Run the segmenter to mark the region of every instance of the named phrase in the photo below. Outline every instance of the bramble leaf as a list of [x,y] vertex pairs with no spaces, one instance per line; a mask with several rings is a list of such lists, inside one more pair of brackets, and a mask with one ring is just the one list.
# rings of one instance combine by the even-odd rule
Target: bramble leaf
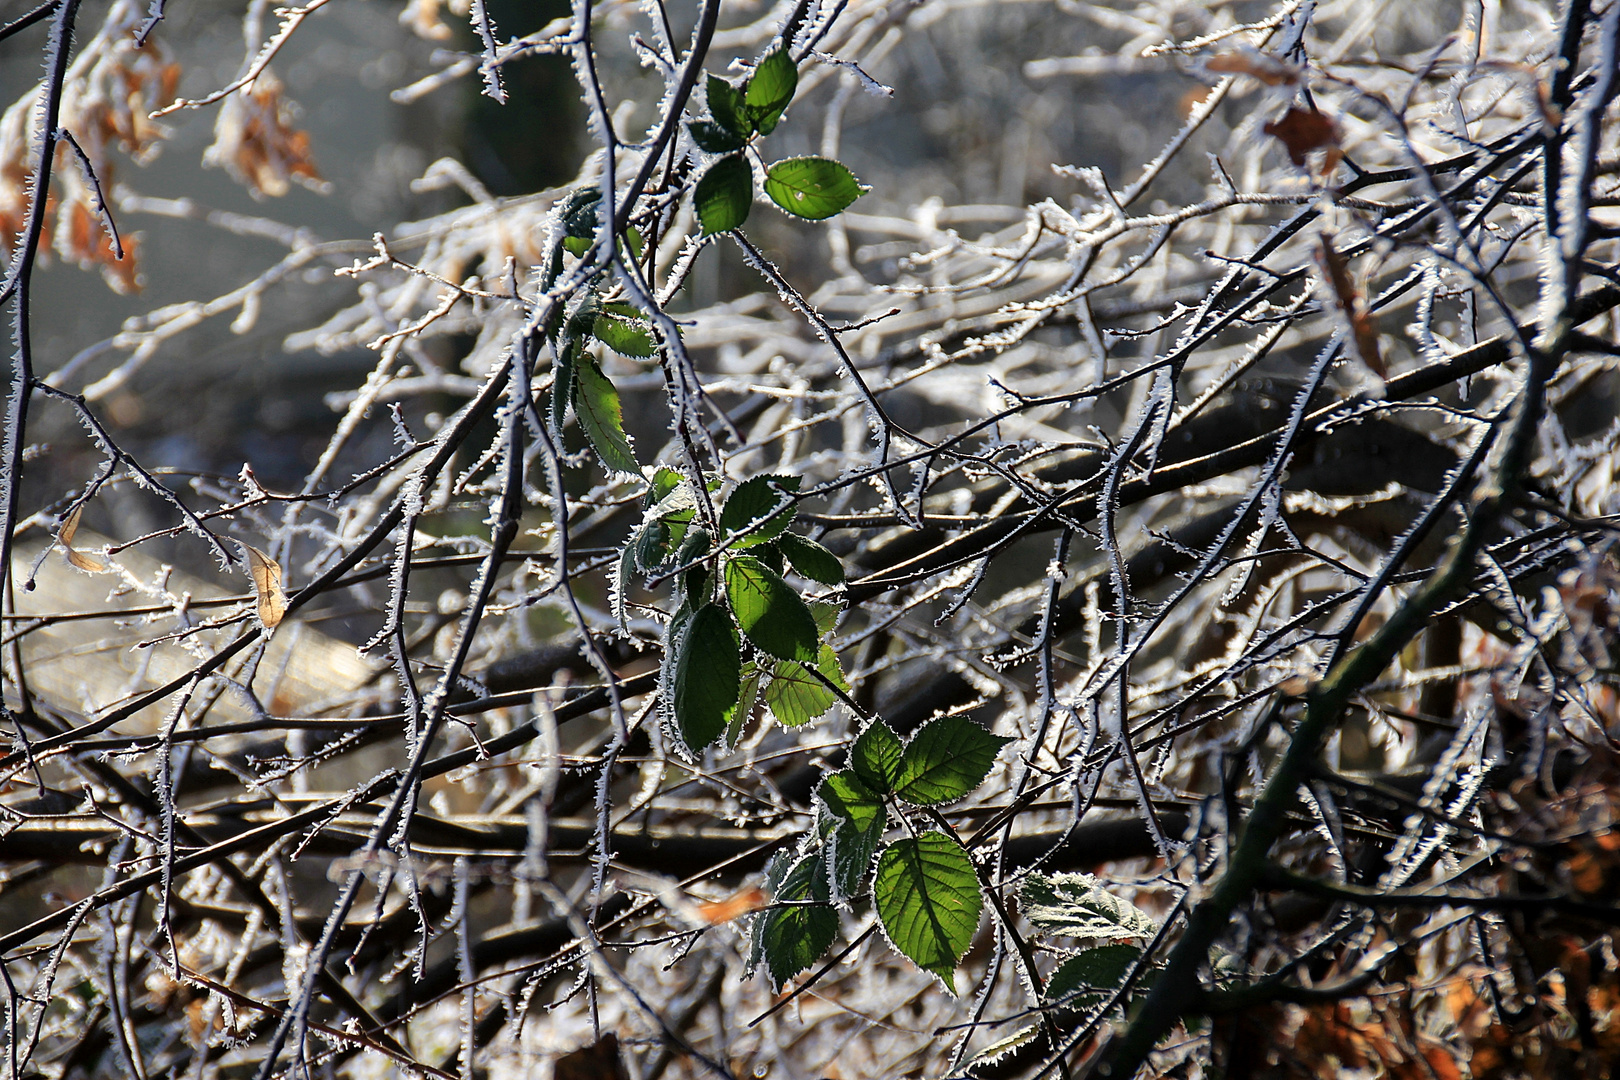
[[739,149],[743,144],[744,140],[728,127],[716,121],[700,120],[688,123],[688,129],[694,141],[699,148],[710,153],[725,153]]
[[1053,973],[1046,985],[1045,996],[1049,1002],[1066,1004],[1074,1008],[1089,1007],[1120,986],[1129,970],[1141,955],[1142,949],[1135,945],[1116,943],[1089,949],[1064,961]]
[[818,795],[836,824],[831,837],[833,885],[838,898],[849,898],[860,891],[887,826],[887,810],[880,796],[863,784],[850,769],[826,775],[818,789]]
[[910,802],[921,805],[937,805],[963,797],[984,781],[1002,746],[1013,740],[991,734],[962,715],[946,715],[930,722],[907,744],[894,788],[896,794]]
[[767,54],[758,65],[749,79],[744,92],[744,111],[755,130],[766,135],[770,134],[793,97],[797,86],[797,69],[787,49],[779,46]]
[[574,403],[576,415],[594,449],[607,467],[616,472],[640,476],[641,469],[623,427],[620,400],[616,388],[601,370],[593,356],[582,350],[578,354],[575,364],[575,382]]
[[594,336],[615,351],[627,357],[644,358],[652,356],[657,346],[649,324],[636,313],[632,316],[617,310],[629,306],[615,304],[598,314],[593,327]]
[[836,161],[818,157],[799,157],[777,161],[765,171],[764,192],[776,205],[789,214],[811,220],[822,220],[838,214],[870,189],[862,185],[848,168]]
[[882,720],[875,720],[856,738],[849,751],[850,766],[860,780],[874,791],[883,794],[891,793],[899,776],[904,751],[898,736]]
[[752,203],[752,172],[746,160],[741,153],[722,158],[713,164],[699,181],[694,194],[695,209],[705,236],[726,232],[739,227],[747,219]]
[[[801,726],[824,715],[839,701],[839,697],[804,664],[796,661],[779,660],[772,670],[772,678],[765,690],[766,703],[779,723],[788,728]],[[844,679],[835,653],[830,645],[822,644],[815,669],[824,677],[847,693],[849,688]]]
[[728,613],[719,605],[710,603],[698,610],[676,644],[678,655],[675,667],[673,713],[678,731],[689,749],[696,755],[719,738],[731,720],[738,702],[740,686],[740,652],[736,629]]
[[742,631],[758,649],[779,659],[809,661],[816,659],[820,647],[814,619],[802,599],[760,560],[750,556],[738,556],[726,561],[724,573],[725,591]]
[[875,903],[884,931],[895,948],[923,969],[936,975],[954,993],[954,969],[967,950],[977,929],[983,905],[977,877],[967,852],[944,832],[934,831],[890,844],[880,856],[873,889]]
[[719,525],[721,534],[736,548],[747,548],[772,540],[783,532],[796,514],[797,504],[787,492],[797,492],[801,481],[800,477],[780,475],[760,475],[743,482],[728,498],[720,514]]
[[743,93],[729,82],[711,74],[707,76],[706,87],[707,101],[710,115],[717,124],[734,135],[739,144],[751,134],[751,126],[743,120],[744,102]]
[[[812,855],[798,859],[783,875],[777,867],[766,878],[774,903],[792,906],[770,906],[754,920],[750,968],[757,967],[763,958],[773,990],[778,990],[788,981],[811,966],[829,947],[837,933],[838,917],[828,903],[829,897],[826,867],[820,858]],[[770,881],[780,873],[780,881]]]
[[1039,929],[1047,933],[1076,937],[1107,938],[1146,938],[1155,933],[1157,926],[1153,919],[1134,905],[1115,896],[1103,888],[1099,879],[1085,873],[1061,873],[1048,876],[1033,875],[1027,879],[1021,892],[1022,909],[1026,918]]
[[844,583],[845,577],[841,562],[831,551],[816,542],[789,532],[783,532],[776,539],[778,546],[793,569],[806,578],[828,585],[838,585]]

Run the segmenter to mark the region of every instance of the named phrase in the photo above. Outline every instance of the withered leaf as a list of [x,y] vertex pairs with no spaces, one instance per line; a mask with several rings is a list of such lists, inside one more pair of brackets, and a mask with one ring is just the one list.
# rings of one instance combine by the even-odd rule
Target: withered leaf
[[247,555],[248,566],[257,597],[257,611],[260,622],[268,629],[273,629],[282,621],[287,609],[287,600],[282,587],[282,568],[264,552],[243,542],[242,546]]
[[87,573],[99,573],[107,571],[107,565],[99,559],[75,549],[72,543],[77,531],[83,507],[82,503],[74,507],[62,522],[56,538],[63,548],[66,561],[74,567]]
[[1266,123],[1263,128],[1264,132],[1279,139],[1284,145],[1292,164],[1298,167],[1304,167],[1310,152],[1327,149],[1336,155],[1339,142],[1338,129],[1332,120],[1318,110],[1291,107],[1280,120]]
[[1240,74],[1250,76],[1268,86],[1298,85],[1302,78],[1301,68],[1255,49],[1221,53],[1211,58],[1204,64],[1210,71],[1225,74]]

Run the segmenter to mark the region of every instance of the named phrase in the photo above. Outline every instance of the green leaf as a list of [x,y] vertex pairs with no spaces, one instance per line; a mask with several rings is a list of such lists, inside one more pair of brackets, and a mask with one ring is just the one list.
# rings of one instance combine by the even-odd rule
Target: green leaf
[[629,548],[633,553],[634,564],[642,573],[652,573],[662,567],[671,557],[669,527],[661,520],[654,520],[641,526],[630,541]]
[[644,507],[649,509],[655,506],[678,487],[680,486],[684,478],[679,472],[666,466],[658,466],[651,470],[651,475],[648,479],[649,488],[644,501]]
[[603,312],[597,316],[593,329],[594,336],[615,351],[627,357],[644,358],[652,356],[656,346],[649,324]]
[[1084,1008],[1096,1003],[1119,987],[1128,972],[1142,954],[1142,948],[1128,944],[1108,944],[1082,952],[1065,961],[1054,971],[1045,988],[1045,995],[1048,1001],[1055,1003],[1061,1002],[1075,1008]]
[[728,613],[718,604],[705,604],[692,618],[676,646],[678,654],[674,674],[673,713],[677,729],[688,748],[696,754],[719,738],[731,720],[738,701],[740,686],[740,648],[736,630]]
[[582,258],[589,250],[593,243],[592,239],[588,237],[565,236],[562,242],[563,246],[569,253]]
[[1041,1024],[1029,1024],[1009,1036],[991,1043],[985,1047],[968,1062],[963,1071],[967,1075],[975,1075],[979,1067],[995,1064],[1007,1057],[1014,1051],[1034,1041],[1043,1029]]
[[828,903],[829,899],[826,866],[818,856],[805,856],[793,864],[769,890],[776,902],[812,901],[767,909],[755,919],[750,967],[756,967],[763,958],[773,990],[779,990],[786,982],[807,969],[828,950],[837,933],[838,917]]
[[638,228],[631,226],[625,230],[625,241],[631,252],[632,257],[637,263],[641,260],[644,250],[644,237]]
[[836,215],[870,189],[862,185],[848,169],[837,161],[818,157],[799,157],[778,161],[767,168],[764,184],[765,193],[778,207],[792,215],[811,220],[821,220]]
[[728,127],[718,122],[701,120],[688,123],[688,129],[694,141],[699,148],[710,153],[726,153],[740,148],[743,144],[744,140]]
[[[766,703],[779,723],[789,728],[802,726],[826,714],[841,699],[805,665],[796,661],[778,660],[772,670],[772,678],[765,690]],[[822,675],[847,693],[848,687],[844,679],[835,653],[830,645],[822,644],[816,666]]]
[[968,852],[943,832],[932,831],[912,839],[903,839],[889,846],[880,856],[873,890],[876,908],[885,933],[895,948],[923,969],[937,975],[954,994],[954,968],[967,951],[978,926],[984,903]]
[[812,600],[807,603],[817,626],[818,634],[823,635],[830,633],[835,629],[843,611],[843,603],[827,600]]
[[776,542],[788,561],[797,572],[807,578],[828,585],[840,585],[846,578],[840,560],[830,551],[816,542],[789,532],[784,532],[776,538]]
[[630,441],[623,428],[620,400],[616,388],[604,374],[591,354],[581,350],[577,356],[574,401],[576,415],[590,442],[605,465],[612,471],[640,476],[641,468],[634,455]]
[[579,188],[570,193],[559,213],[565,236],[589,241],[594,238],[599,224],[598,206],[601,198],[601,187]]
[[793,98],[797,84],[796,66],[786,48],[779,46],[767,54],[758,65],[749,79],[744,94],[744,110],[755,130],[767,135],[774,129],[782,113]]
[[748,549],[751,556],[756,558],[762,563],[773,573],[780,577],[784,575],[786,570],[785,563],[780,550],[773,542],[767,542]]
[[577,338],[570,337],[554,348],[553,382],[547,417],[553,437],[559,437],[566,420],[568,406],[572,402],[577,361],[583,347]]
[[718,125],[734,134],[740,143],[751,134],[753,128],[743,119],[744,105],[743,93],[727,81],[711,74],[707,76],[706,91],[710,115]]
[[831,839],[833,886],[839,898],[846,899],[860,892],[887,825],[887,811],[881,797],[863,784],[850,769],[830,774],[823,779],[817,793],[828,813],[836,822]]
[[742,631],[758,649],[779,659],[810,661],[817,657],[819,646],[814,620],[809,610],[797,594],[761,561],[750,556],[738,556],[726,561],[724,573],[725,591]]
[[734,548],[747,548],[771,540],[783,532],[797,512],[797,504],[787,492],[797,492],[802,480],[797,476],[760,475],[743,482],[728,498],[720,514],[719,527],[721,533]]
[[747,162],[741,154],[733,154],[716,161],[698,182],[694,196],[696,213],[702,226],[702,234],[706,236],[729,231],[739,227],[747,219],[752,203],[752,172]]
[[692,526],[686,532],[672,559],[675,566],[685,566],[696,563],[683,573],[681,583],[682,594],[688,603],[696,607],[709,601],[709,570],[707,566],[699,562],[712,548],[712,538],[706,529],[700,526]]
[[961,798],[978,786],[988,774],[1001,747],[1012,740],[991,734],[964,716],[948,715],[929,722],[906,746],[899,775],[894,784],[895,793],[910,802],[921,805],[935,805]]
[[1084,873],[1063,873],[1047,876],[1030,876],[1021,890],[1021,905],[1025,917],[1039,929],[1047,933],[1076,937],[1103,938],[1145,938],[1155,934],[1157,926],[1153,919],[1138,908],[1108,892],[1097,878]]
[[735,749],[742,737],[746,725],[756,706],[763,674],[758,664],[752,660],[743,665],[737,705],[732,719],[727,728],[724,745],[728,751]]
[[898,778],[904,751],[898,736],[882,720],[874,720],[855,740],[849,751],[849,765],[860,780],[873,790],[881,794],[891,793]]

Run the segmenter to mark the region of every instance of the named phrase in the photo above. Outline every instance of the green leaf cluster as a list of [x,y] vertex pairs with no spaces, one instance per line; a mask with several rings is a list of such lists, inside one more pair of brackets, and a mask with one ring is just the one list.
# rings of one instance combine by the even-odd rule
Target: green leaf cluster
[[[708,116],[687,124],[694,143],[705,153],[722,155],[700,178],[694,194],[694,204],[704,236],[735,230],[746,221],[753,203],[753,172],[745,153],[754,136],[767,136],[774,130],[798,88],[797,68],[786,48],[779,45],[768,52],[745,81],[739,85],[709,74],[706,86]],[[799,157],[779,161],[765,168],[763,191],[784,212],[809,220],[821,220],[838,214],[867,190],[840,162],[820,157]]]
[[698,754],[725,735],[734,744],[759,698],[782,726],[799,727],[827,714],[849,690],[834,649],[821,639],[834,628],[841,605],[820,600],[808,601],[784,577],[789,568],[809,580],[836,586],[844,581],[840,561],[821,544],[786,531],[797,511],[798,476],[762,475],[741,483],[721,505],[715,523],[718,541],[696,519],[699,500],[691,483],[674,471],[663,467],[650,471],[643,520],[620,557],[615,593],[622,596],[626,578],[632,571],[674,582],[674,612],[667,630],[662,695],[670,725],[690,753]]

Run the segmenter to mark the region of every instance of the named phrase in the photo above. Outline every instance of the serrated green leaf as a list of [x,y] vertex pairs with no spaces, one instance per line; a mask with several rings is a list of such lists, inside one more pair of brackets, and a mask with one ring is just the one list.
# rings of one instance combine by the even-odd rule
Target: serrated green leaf
[[837,161],[818,157],[799,157],[778,161],[767,168],[764,183],[765,193],[776,205],[789,214],[811,220],[821,220],[835,215],[845,209],[869,189],[861,185],[850,170]]
[[677,566],[691,566],[681,576],[681,593],[687,602],[696,607],[710,601],[709,568],[700,561],[712,548],[712,538],[706,529],[700,526],[692,526],[687,530],[671,561]]
[[597,315],[593,328],[594,336],[615,351],[627,357],[644,358],[652,356],[657,345],[648,323],[604,311]]
[[866,786],[881,794],[891,793],[898,778],[904,751],[900,739],[882,720],[875,720],[856,738],[849,751],[849,766]]
[[785,563],[779,548],[772,542],[766,542],[749,549],[749,554],[756,558],[780,578],[785,574]]
[[573,402],[575,371],[582,346],[578,339],[570,337],[554,347],[553,381],[547,417],[553,437],[559,437],[566,420],[568,407]]
[[628,547],[633,552],[634,564],[642,573],[653,573],[667,563],[671,555],[669,530],[663,521],[654,520],[644,524],[637,530]]
[[793,98],[797,85],[797,68],[786,48],[779,46],[771,51],[762,59],[749,79],[744,94],[744,110],[755,130],[767,135],[776,127],[781,115]]
[[737,228],[746,221],[752,204],[752,172],[747,162],[741,154],[733,154],[715,162],[698,182],[694,196],[695,208],[705,236],[726,232]]
[[1128,944],[1108,944],[1084,951],[1066,960],[1054,971],[1045,988],[1046,999],[1053,1003],[1063,1003],[1075,1008],[1083,1008],[1096,1002],[1119,987],[1128,972],[1141,956],[1142,948]]
[[921,968],[938,976],[954,994],[954,968],[967,951],[977,929],[984,904],[978,881],[968,853],[944,832],[934,831],[898,841],[886,848],[879,859],[873,890],[878,916],[892,945]]
[[575,413],[590,442],[605,465],[612,471],[639,476],[641,469],[623,427],[620,400],[616,389],[589,352],[581,350],[576,358],[574,401]]
[[756,707],[763,673],[757,663],[750,661],[743,665],[737,706],[732,719],[727,728],[724,745],[728,751],[736,748],[740,741],[749,719]]
[[762,959],[774,991],[778,990],[788,981],[807,969],[828,950],[837,933],[838,917],[830,906],[826,866],[818,856],[810,855],[796,861],[771,891],[775,903],[802,901],[813,902],[770,907],[755,918],[751,966],[756,967]]
[[910,802],[921,805],[936,805],[962,798],[980,784],[988,774],[1001,747],[1012,740],[991,734],[964,716],[948,715],[931,721],[907,744],[894,788],[896,794]]
[[974,1075],[978,1066],[993,1065],[1023,1046],[1033,1041],[1041,1032],[1041,1024],[1029,1024],[1009,1036],[991,1043],[985,1047],[969,1061],[963,1071],[966,1075]]
[[832,552],[816,542],[789,532],[784,532],[776,538],[778,546],[794,569],[806,578],[828,585],[838,585],[844,583],[845,577],[841,562]]
[[744,140],[728,127],[716,121],[706,121],[700,120],[688,123],[688,129],[696,145],[705,152],[714,153],[725,153],[741,148]]
[[684,479],[679,472],[666,466],[658,466],[651,469],[647,479],[649,486],[648,491],[644,499],[644,508],[650,509],[655,506],[678,487]]
[[788,493],[797,491],[801,482],[800,477],[780,475],[760,475],[749,479],[738,486],[723,506],[719,520],[719,530],[733,548],[747,548],[772,540],[785,530],[797,511],[797,504]]
[[719,738],[731,720],[738,701],[740,686],[740,645],[730,615],[718,604],[705,604],[692,618],[677,644],[678,655],[675,668],[673,711],[677,729],[688,748],[696,755]]
[[819,645],[814,619],[802,599],[760,560],[751,556],[737,556],[726,561],[724,573],[725,592],[742,631],[758,649],[778,659],[809,661],[817,656]]
[[828,600],[813,600],[807,602],[816,624],[819,635],[825,635],[832,632],[836,628],[845,606],[840,602]]
[[852,770],[843,770],[826,776],[818,789],[818,794],[828,813],[836,822],[831,836],[833,885],[839,898],[846,899],[855,895],[861,890],[887,826],[887,810],[880,796],[863,784]]
[[726,80],[710,74],[706,82],[707,101],[710,115],[721,127],[733,133],[740,142],[748,137],[752,130],[743,118],[744,104],[742,92]]
[[[782,726],[791,728],[802,726],[824,715],[838,703],[839,697],[804,664],[796,661],[778,660],[772,670],[772,679],[765,689],[765,700],[773,715]],[[822,643],[816,668],[824,677],[847,693],[848,688],[832,647]]]
[[1109,893],[1098,878],[1082,873],[1062,873],[1048,876],[1033,875],[1026,880],[1021,893],[1021,907],[1026,918],[1039,929],[1047,933],[1076,937],[1103,938],[1147,938],[1158,929],[1153,919],[1132,904]]

